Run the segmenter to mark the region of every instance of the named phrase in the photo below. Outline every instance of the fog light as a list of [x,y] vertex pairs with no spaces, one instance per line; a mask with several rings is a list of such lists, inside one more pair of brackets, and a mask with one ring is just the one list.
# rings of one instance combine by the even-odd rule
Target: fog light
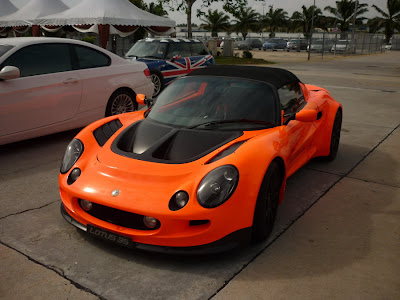
[[67,184],[70,185],[74,183],[79,177],[81,174],[81,170],[78,168],[74,168],[70,173],[67,180]]
[[144,224],[149,228],[152,229],[156,227],[157,225],[157,221],[159,221],[155,218],[147,216],[144,216],[143,219]]
[[80,200],[80,204],[83,210],[84,209],[86,211],[90,211],[92,209],[93,205],[93,203],[89,201],[81,199]]
[[189,200],[189,196],[187,192],[183,191],[177,191],[172,197],[169,203],[169,206],[170,210],[174,211],[178,210],[182,208],[187,204]]

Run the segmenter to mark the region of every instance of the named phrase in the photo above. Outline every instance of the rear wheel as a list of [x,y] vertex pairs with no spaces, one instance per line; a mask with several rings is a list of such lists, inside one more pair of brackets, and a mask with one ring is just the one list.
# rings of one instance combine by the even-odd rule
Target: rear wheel
[[157,72],[153,71],[151,73],[151,79],[154,86],[154,92],[152,96],[153,97],[157,97],[162,90],[163,88],[162,76]]
[[325,158],[330,161],[334,160],[336,158],[339,146],[341,130],[342,120],[342,114],[341,110],[338,110],[335,117],[331,135],[330,151],[329,155]]
[[137,110],[138,106],[135,100],[135,96],[133,92],[126,89],[122,90],[119,90],[114,92],[111,96],[108,102],[106,110],[106,116],[110,116],[128,112],[131,112]]
[[282,174],[279,166],[277,162],[273,161],[269,167],[264,177],[259,193],[254,213],[252,229],[252,242],[260,242],[266,240],[272,231],[276,216],[279,201],[279,197],[282,180]]

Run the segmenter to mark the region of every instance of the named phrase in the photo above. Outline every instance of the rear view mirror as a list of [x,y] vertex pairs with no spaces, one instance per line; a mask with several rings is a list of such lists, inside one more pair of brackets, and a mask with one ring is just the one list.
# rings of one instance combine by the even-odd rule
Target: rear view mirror
[[136,101],[138,104],[145,105],[145,101],[146,97],[144,94],[137,94],[136,99]]
[[154,102],[154,100],[153,99],[149,99],[143,94],[137,94],[136,98],[136,102],[139,104],[143,105],[147,105],[148,108],[151,108],[153,106]]
[[304,109],[296,113],[295,120],[302,122],[312,122],[317,120],[318,116],[318,111],[316,110],[304,110]]
[[5,66],[0,72],[0,80],[6,80],[15,79],[20,77],[20,71],[17,67],[11,66]]

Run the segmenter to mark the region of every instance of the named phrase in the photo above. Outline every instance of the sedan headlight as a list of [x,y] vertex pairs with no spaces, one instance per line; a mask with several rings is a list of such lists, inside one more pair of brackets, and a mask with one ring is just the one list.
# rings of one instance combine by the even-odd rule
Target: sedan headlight
[[232,165],[226,165],[217,168],[208,173],[202,180],[197,191],[197,198],[200,205],[206,208],[213,208],[218,206],[222,204],[229,199],[235,190],[239,180],[239,174],[237,169]]
[[60,172],[63,174],[67,173],[76,162],[79,158],[83,152],[84,148],[84,147],[83,143],[79,140],[77,139],[73,139],[68,145],[61,164]]

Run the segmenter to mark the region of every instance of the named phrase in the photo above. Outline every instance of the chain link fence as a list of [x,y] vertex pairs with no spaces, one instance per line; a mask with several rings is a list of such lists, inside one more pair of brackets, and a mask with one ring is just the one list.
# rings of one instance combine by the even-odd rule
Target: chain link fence
[[340,31],[332,33],[322,33],[314,34],[310,44],[307,50],[311,50],[311,53],[317,53],[321,55],[346,55],[363,54],[383,52],[389,50],[400,50],[400,36],[394,36],[391,43],[385,43],[385,38],[383,34],[360,33],[344,32],[338,32]]

